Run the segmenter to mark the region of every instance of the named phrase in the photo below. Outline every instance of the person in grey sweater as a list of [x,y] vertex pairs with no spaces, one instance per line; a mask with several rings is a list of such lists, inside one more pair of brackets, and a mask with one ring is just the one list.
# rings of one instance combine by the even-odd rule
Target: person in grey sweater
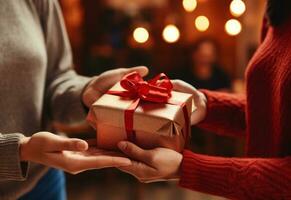
[[[79,123],[85,119],[86,113],[84,105],[88,107],[124,75],[132,71],[136,71],[145,76],[149,70],[145,67],[125,68],[109,71],[93,78],[89,78],[77,75],[73,69],[71,51],[61,12],[57,0],[0,0],[0,135],[0,199],[18,199],[35,188],[40,180],[48,171],[50,167],[61,169],[74,174],[85,170],[128,165],[130,161],[126,158],[100,154],[88,154],[88,145],[84,140],[62,137],[46,131],[53,131],[51,121],[57,121],[63,123]],[[50,190],[48,186],[46,193]]]

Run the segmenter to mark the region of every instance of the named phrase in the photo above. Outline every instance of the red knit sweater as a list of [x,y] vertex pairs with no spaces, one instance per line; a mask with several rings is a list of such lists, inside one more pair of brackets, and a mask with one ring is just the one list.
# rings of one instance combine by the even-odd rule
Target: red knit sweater
[[181,176],[180,185],[190,189],[234,199],[291,199],[291,156],[291,137],[291,21],[279,27],[269,27],[264,39],[247,68],[246,75],[247,88],[246,95],[241,96],[211,91],[203,90],[208,99],[207,118],[198,126],[224,136],[237,136],[246,138],[247,142],[246,150],[248,158],[229,158],[215,157],[200,155],[188,151],[184,151],[184,156],[181,168]]

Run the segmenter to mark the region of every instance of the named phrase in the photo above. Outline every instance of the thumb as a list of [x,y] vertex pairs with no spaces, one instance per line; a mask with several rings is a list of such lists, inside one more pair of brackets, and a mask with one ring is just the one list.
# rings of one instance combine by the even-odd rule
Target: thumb
[[55,151],[61,151],[65,150],[72,151],[85,151],[88,149],[88,145],[86,141],[80,139],[72,138],[68,138],[55,135],[50,139],[50,140],[48,143],[50,150]]
[[119,149],[125,154],[131,158],[137,161],[139,161],[143,162],[147,164],[149,164],[151,159],[151,155],[150,151],[146,150],[145,150],[130,142],[124,141],[120,142],[118,144]]

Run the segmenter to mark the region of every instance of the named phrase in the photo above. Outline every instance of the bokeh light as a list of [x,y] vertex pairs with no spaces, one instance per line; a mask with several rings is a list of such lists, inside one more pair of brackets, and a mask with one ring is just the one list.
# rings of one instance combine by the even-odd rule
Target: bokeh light
[[190,12],[194,11],[197,6],[197,1],[195,0],[183,0],[183,5],[184,9],[188,12]]
[[141,43],[145,43],[149,38],[149,34],[148,30],[142,27],[139,27],[135,29],[133,33],[133,37],[136,42]]
[[210,23],[207,17],[205,16],[198,16],[195,21],[195,25],[197,29],[198,30],[202,32],[206,31],[209,27]]
[[163,33],[163,37],[165,41],[169,43],[173,43],[178,41],[180,37],[180,32],[178,28],[174,25],[170,24],[172,25],[168,25],[164,28]]
[[233,16],[238,17],[240,16],[245,12],[246,8],[245,3],[241,0],[232,0],[231,4],[230,5],[230,11]]
[[225,30],[227,33],[228,34],[232,36],[238,35],[241,32],[242,28],[241,24],[238,20],[234,19],[231,19],[227,21],[225,25]]

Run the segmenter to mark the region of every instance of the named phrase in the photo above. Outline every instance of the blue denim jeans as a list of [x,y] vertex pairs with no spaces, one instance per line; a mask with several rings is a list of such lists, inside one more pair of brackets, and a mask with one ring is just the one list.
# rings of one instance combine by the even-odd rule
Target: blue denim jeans
[[66,200],[67,196],[66,195],[66,185],[64,172],[60,170],[54,169],[49,169],[49,170],[39,181],[33,190],[21,197],[19,200],[40,200],[38,199],[45,200]]

